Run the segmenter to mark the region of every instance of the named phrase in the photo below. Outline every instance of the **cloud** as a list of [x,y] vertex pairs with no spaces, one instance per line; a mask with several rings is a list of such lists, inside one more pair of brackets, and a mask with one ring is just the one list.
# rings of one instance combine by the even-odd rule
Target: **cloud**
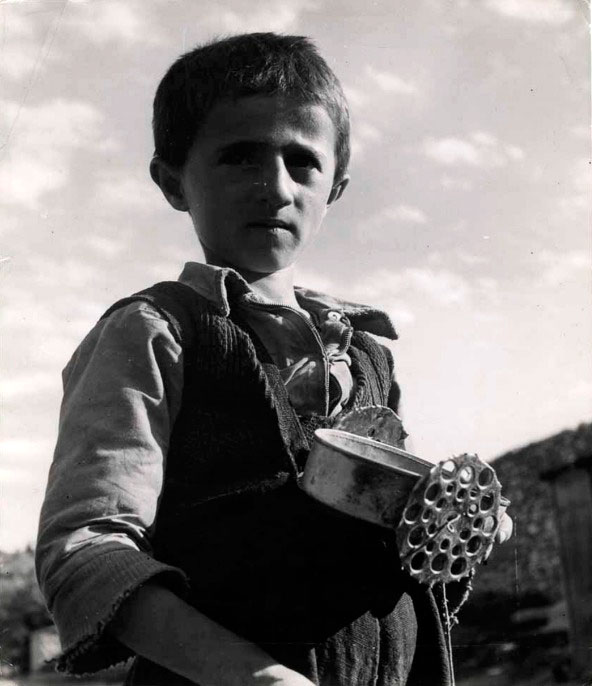
[[405,325],[414,323],[416,320],[416,316],[409,308],[402,304],[398,303],[394,303],[386,306],[386,309],[396,327],[400,325]]
[[357,88],[351,86],[343,85],[343,90],[349,105],[354,109],[360,109],[369,102],[369,98],[368,94],[361,90]]
[[407,205],[397,205],[385,209],[382,213],[382,217],[386,220],[390,220],[408,223],[419,224],[425,224],[428,220],[424,212],[419,208]]
[[453,190],[470,191],[473,187],[473,183],[468,179],[452,177],[447,175],[443,175],[441,179],[441,183],[442,187],[446,190]]
[[592,263],[592,257],[586,251],[572,251],[561,253],[544,250],[538,254],[538,261],[543,269],[540,279],[540,284],[544,287],[554,288],[576,280],[589,280],[589,274]]
[[365,121],[358,122],[354,120],[352,128],[352,134],[350,142],[351,150],[352,160],[358,160],[365,151],[369,145],[374,144],[382,138],[382,134],[379,129]]
[[533,23],[547,24],[552,25],[561,25],[570,21],[575,15],[575,10],[572,4],[564,1],[566,0],[486,0],[484,6],[502,16]]
[[298,2],[282,2],[262,4],[258,2],[255,8],[246,12],[237,12],[232,10],[216,11],[216,23],[220,24],[224,30],[233,33],[255,31],[270,31],[283,32],[294,28],[298,23],[302,13],[315,8],[318,5],[310,0],[302,0]]
[[124,3],[119,0],[104,0],[100,2],[74,2],[70,0],[68,9],[64,16],[64,24],[72,31],[83,36],[86,40],[99,45],[105,45],[112,42],[117,42],[122,46],[139,43],[146,45],[157,45],[163,42],[163,38],[159,31],[157,22],[149,22],[144,3],[140,3],[136,0],[128,0]]
[[372,125],[367,122],[361,122],[356,125],[356,132],[357,136],[358,136],[366,141],[370,141],[374,142],[380,140],[382,134],[379,129]]
[[29,457],[37,457],[49,454],[53,451],[53,441],[42,439],[5,439],[0,442],[0,453],[3,457],[3,461],[5,460],[9,461],[14,458],[22,459]]
[[59,379],[52,373],[43,371],[40,371],[28,374],[21,374],[11,378],[5,378],[0,385],[2,396],[5,402],[18,397],[29,396],[43,392],[49,389],[53,389],[59,386]]
[[584,139],[589,141],[591,132],[591,127],[583,125],[577,125],[569,128],[569,132],[575,137]]
[[411,82],[405,80],[397,75],[390,72],[378,70],[369,64],[366,69],[366,75],[383,91],[389,93],[395,93],[409,95],[418,93],[417,86]]
[[[22,484],[29,483],[31,478],[30,470],[23,468],[6,468],[0,467],[0,482],[6,485],[11,484]],[[8,686],[12,683],[16,682],[8,682]]]
[[441,265],[439,261],[432,266],[415,266],[397,270],[382,269],[352,285],[347,296],[365,302],[371,302],[386,308],[401,307],[412,313],[416,307],[423,307],[427,301],[437,306],[448,308],[455,306],[461,306],[482,311],[485,306],[497,307],[500,300],[499,285],[496,279],[486,276],[468,279],[462,274]]
[[[406,80],[391,72],[380,70],[368,64],[364,72],[359,73],[354,80],[355,86],[344,81],[343,88],[347,100],[353,112],[366,117],[376,115],[378,106],[377,99],[393,101],[392,95],[412,96],[418,94],[419,90],[416,84]],[[353,130],[356,135],[352,147],[355,151],[356,147],[364,147],[357,129],[364,126],[364,122],[354,122]]]
[[365,219],[363,223],[358,227],[358,231],[363,235],[367,234],[369,227],[384,228],[394,223],[400,225],[415,226],[427,224],[429,219],[423,210],[415,206],[404,204],[393,204],[393,205],[382,208],[373,215]]
[[481,302],[486,302],[487,304],[496,306],[500,304],[501,300],[500,299],[499,286],[497,280],[491,277],[487,277],[483,277],[477,278],[474,284],[474,289]]
[[118,211],[125,209],[135,212],[139,210],[147,212],[154,212],[159,210],[163,207],[162,198],[157,188],[146,174],[138,174],[138,170],[132,171],[126,169],[101,175],[97,181],[95,198],[97,206]]
[[91,235],[87,241],[87,245],[98,254],[108,258],[114,257],[122,253],[126,247],[127,244],[123,241],[118,240],[104,236],[98,235]]
[[461,165],[483,168],[492,168],[504,166],[511,162],[520,160],[524,158],[524,151],[517,146],[504,143],[490,133],[478,131],[471,134],[466,138],[448,137],[438,139],[432,138],[427,139],[422,146],[423,152],[426,156],[438,163],[446,166]]
[[473,266],[486,264],[490,261],[488,258],[463,251],[464,250],[458,250],[456,254],[457,258],[463,263],[469,266]]
[[421,292],[431,297],[434,301],[443,305],[452,305],[466,302],[470,294],[470,286],[464,277],[446,270],[433,270],[416,268],[406,270],[406,277],[410,279],[414,287]]
[[2,46],[0,56],[0,74],[9,79],[18,80],[33,72],[35,68],[46,67],[53,62],[51,52],[45,51],[43,60],[39,59],[45,47],[42,41],[36,40],[36,17],[34,13],[25,12],[17,6],[8,7],[3,4],[1,17],[2,23]]
[[386,298],[401,297],[404,301],[411,296],[419,294],[429,297],[435,302],[442,305],[452,305],[467,302],[472,288],[465,278],[460,275],[444,269],[436,269],[412,267],[395,272],[388,270],[381,270],[357,284],[354,288],[357,297],[370,302],[380,302]]
[[592,382],[588,381],[584,379],[581,379],[573,385],[568,391],[570,396],[576,398],[585,400],[592,403]]
[[5,102],[0,110],[4,130],[12,129],[11,139],[5,143],[9,152],[0,169],[0,185],[3,202],[32,208],[36,208],[42,195],[65,186],[70,178],[70,162],[72,154],[79,149],[105,151],[113,149],[113,142],[100,136],[103,116],[97,109],[88,103],[58,98],[39,105],[19,108],[15,102]]
[[558,200],[559,208],[564,217],[568,219],[576,219],[584,214],[589,214],[592,209],[592,165],[589,159],[581,158],[574,166],[569,176],[568,180],[572,190]]
[[37,55],[34,54],[35,46],[28,38],[28,36],[22,36],[12,30],[11,26],[5,30],[5,37],[4,44],[2,48],[2,58],[0,61],[0,72],[3,76],[14,80],[21,79],[32,72],[37,62]]

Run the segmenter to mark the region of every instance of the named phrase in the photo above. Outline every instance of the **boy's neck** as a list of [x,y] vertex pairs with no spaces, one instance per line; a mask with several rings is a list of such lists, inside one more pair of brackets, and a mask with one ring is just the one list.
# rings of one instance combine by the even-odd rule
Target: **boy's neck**
[[288,268],[269,274],[258,274],[241,271],[240,273],[250,286],[256,295],[270,301],[284,304],[293,307],[300,308],[295,296],[294,287],[294,282],[293,267]]
[[[296,308],[300,308],[295,296],[294,287],[294,271],[293,266],[290,266],[272,273],[265,273],[253,272],[245,269],[233,267],[243,278],[249,285],[252,290],[256,295],[273,302],[280,303]],[[211,264],[217,264],[216,261],[207,261]],[[219,264],[216,266],[228,266]]]

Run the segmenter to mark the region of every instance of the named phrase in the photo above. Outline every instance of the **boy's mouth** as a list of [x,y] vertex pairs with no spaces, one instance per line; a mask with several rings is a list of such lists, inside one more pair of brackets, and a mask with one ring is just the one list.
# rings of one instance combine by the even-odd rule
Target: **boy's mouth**
[[285,229],[289,230],[292,228],[290,224],[283,220],[276,218],[261,218],[248,222],[247,226],[255,228],[280,229]]

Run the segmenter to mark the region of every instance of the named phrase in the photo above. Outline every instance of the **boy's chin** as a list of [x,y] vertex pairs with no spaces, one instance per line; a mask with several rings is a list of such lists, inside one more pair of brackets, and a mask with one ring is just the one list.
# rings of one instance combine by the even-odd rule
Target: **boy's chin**
[[275,273],[288,268],[295,262],[295,255],[279,254],[265,254],[242,256],[223,254],[210,250],[202,244],[204,255],[208,264],[224,267],[229,267],[234,269],[240,273],[246,273],[266,275]]
[[282,256],[268,256],[270,255],[243,260],[237,260],[237,264],[234,267],[237,271],[254,274],[269,275],[287,269],[293,265],[295,261],[294,257]]

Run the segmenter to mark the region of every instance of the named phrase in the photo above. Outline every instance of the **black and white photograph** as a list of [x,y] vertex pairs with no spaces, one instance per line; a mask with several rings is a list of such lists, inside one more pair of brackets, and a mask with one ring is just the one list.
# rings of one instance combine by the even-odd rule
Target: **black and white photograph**
[[592,251],[591,44],[588,0],[0,0],[0,284],[2,295],[0,363],[0,686],[587,686],[592,686]]

